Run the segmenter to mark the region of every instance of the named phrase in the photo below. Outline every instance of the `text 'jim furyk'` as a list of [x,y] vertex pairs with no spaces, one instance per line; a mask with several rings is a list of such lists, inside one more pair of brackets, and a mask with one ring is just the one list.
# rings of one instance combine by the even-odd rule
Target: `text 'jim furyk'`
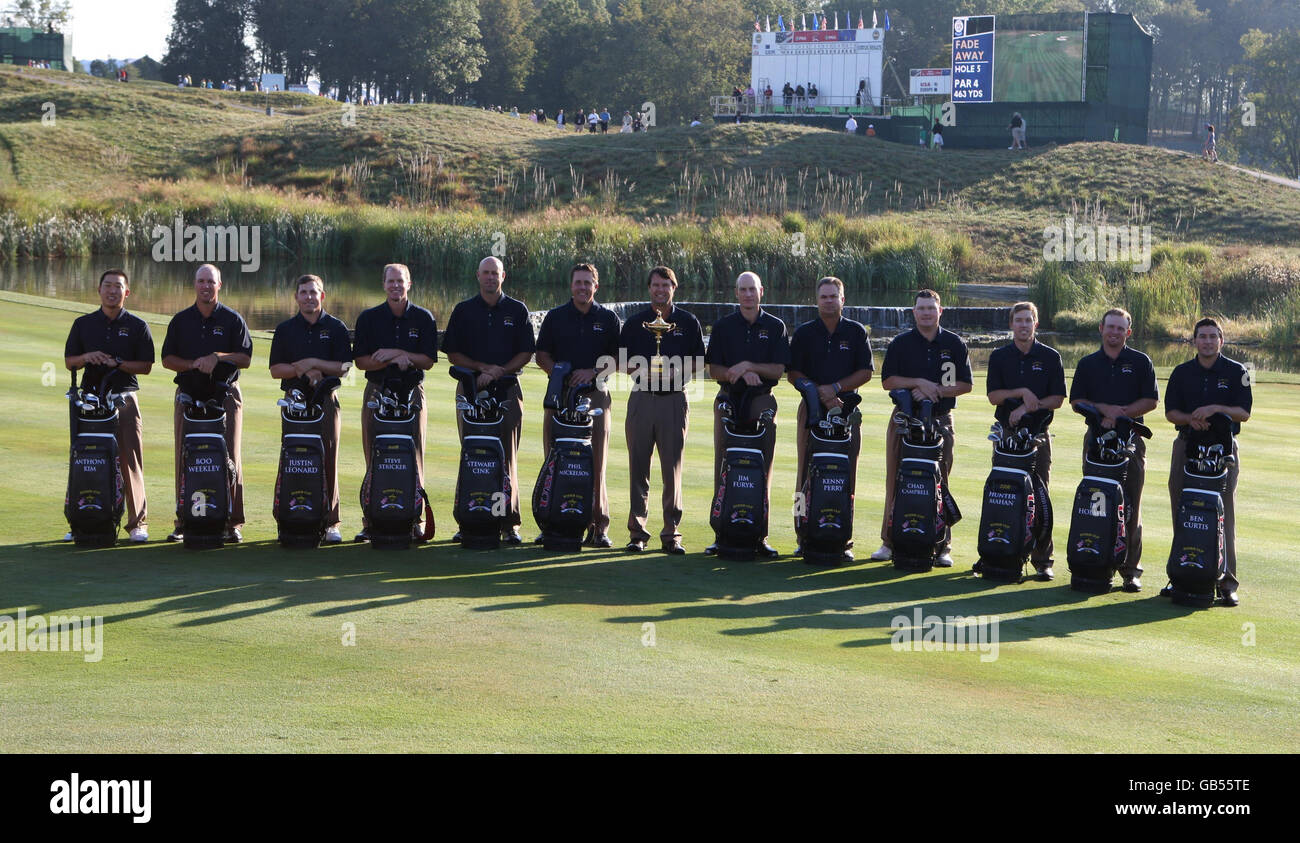
[[27,616],[25,609],[19,609],[16,617],[0,614],[0,652],[82,652],[85,662],[99,662],[103,654],[103,617],[51,615],[47,617],[40,615]]
[[241,271],[256,272],[260,266],[260,225],[185,225],[182,216],[178,214],[170,227],[160,224],[155,225],[151,231],[153,260],[157,262],[214,263],[239,262]]
[[67,779],[54,780],[51,785],[50,811],[54,814],[130,814],[134,823],[148,823],[151,818],[151,780],[107,780],[83,779],[75,772]]

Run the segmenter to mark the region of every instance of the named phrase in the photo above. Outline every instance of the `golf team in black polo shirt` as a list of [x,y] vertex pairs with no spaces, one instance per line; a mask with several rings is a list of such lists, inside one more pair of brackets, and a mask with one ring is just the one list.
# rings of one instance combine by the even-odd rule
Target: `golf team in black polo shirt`
[[[1012,306],[1011,320],[1012,342],[992,352],[988,361],[986,385],[989,402],[1001,410],[996,414],[1007,428],[1014,428],[1028,415],[1031,431],[1048,432],[1055,410],[1062,406],[1066,397],[1065,378],[1060,353],[1036,340],[1039,313],[1033,302],[1019,302]],[[1030,559],[1040,580],[1053,579],[1054,543],[1050,534],[1045,543],[1035,547]],[[1051,436],[1041,438],[1036,452],[1035,471],[1045,486],[1049,488],[1052,457]],[[1021,404],[1008,412],[1002,405],[1012,399]]]
[[[715,321],[706,353],[700,321],[672,303],[678,280],[667,266],[649,272],[650,307],[621,323],[613,312],[595,302],[599,274],[592,264],[577,264],[570,270],[571,301],[547,312],[536,344],[527,307],[503,292],[504,268],[497,258],[485,258],[478,270],[479,294],[455,306],[441,339],[451,364],[478,371],[480,389],[494,390],[508,403],[504,443],[514,492],[507,542],[519,543],[518,458],[523,406],[517,374],[534,357],[548,374],[558,361],[573,364],[573,377],[598,383],[591,404],[604,410],[593,442],[598,487],[586,544],[610,548],[605,470],[610,422],[607,377],[615,368],[633,377],[625,425],[630,472],[629,550],[644,552],[651,457],[658,448],[664,482],[661,540],[665,553],[682,554],[682,459],[690,412],[684,389],[703,363],[720,386],[719,399],[739,381],[763,390],[750,412],[777,408],[771,389],[784,373],[792,383],[809,377],[828,408],[872,379],[874,366],[868,331],[843,315],[843,283],[828,276],[817,283],[818,318],[800,325],[787,345],[785,323],[761,309],[762,280],[748,271],[737,278],[738,310]],[[324,311],[324,283],[318,276],[300,276],[294,290],[298,313],[276,327],[268,362],[282,389],[308,389],[323,377],[342,376],[353,361],[367,376],[366,403],[389,377],[407,380],[421,405],[417,467],[423,481],[424,373],[436,363],[440,335],[433,314],[409,301],[410,271],[402,264],[389,264],[383,271],[386,302],[359,315],[353,342],[344,323]],[[921,289],[912,308],[916,326],[890,341],[882,370],[883,389],[909,389],[916,399],[932,399],[945,443],[941,463],[945,484],[952,465],[952,410],[973,381],[966,344],[941,326],[939,294]],[[1240,455],[1236,438],[1252,407],[1250,371],[1222,354],[1223,332],[1213,319],[1203,319],[1195,327],[1196,357],[1172,370],[1166,396],[1166,417],[1180,432],[1173,445],[1169,483],[1171,507],[1177,513],[1187,429],[1206,429],[1210,415],[1222,413],[1232,418],[1233,457]],[[1036,340],[1037,308],[1023,301],[1011,310],[1012,342],[990,353],[986,391],[1001,421],[1014,425],[1027,415],[1044,430],[1066,398],[1060,353]],[[1121,416],[1141,420],[1159,404],[1151,358],[1127,346],[1132,317],[1116,307],[1106,312],[1100,325],[1101,349],[1080,359],[1069,390],[1070,403],[1092,403],[1110,425]],[[221,276],[215,265],[203,264],[195,273],[196,303],[171,318],[161,352],[163,365],[174,372],[211,372],[220,361],[247,369],[253,346],[244,317],[220,302]],[[122,307],[129,290],[125,273],[111,269],[100,278],[101,308],[74,321],[65,349],[65,363],[71,371],[95,364],[129,373],[118,388],[133,393],[154,359],[149,327]],[[131,541],[147,541],[137,404],[131,395],[119,436]],[[1145,447],[1139,438],[1125,484],[1129,545],[1122,590],[1140,591]],[[241,455],[242,400],[236,379],[226,398],[227,444],[236,468],[228,541],[239,542],[244,519]],[[1234,500],[1240,464],[1232,463],[1224,502],[1227,574],[1218,587],[1221,605],[1238,605]],[[339,542],[337,455],[340,427],[337,398],[328,409],[327,477],[331,506],[328,542]],[[885,518],[898,458],[897,434],[891,420],[886,437]],[[1051,543],[1031,557],[1041,579],[1052,578]],[[658,348],[646,324],[659,316],[671,325]],[[1040,446],[1039,472],[1045,484],[1050,476],[1051,445]],[[890,559],[889,534],[882,524],[882,546],[872,559]],[[177,484],[180,478],[180,408],[175,415]],[[661,375],[649,365],[657,350],[666,363]],[[363,449],[369,457],[367,413],[362,413]],[[771,442],[765,444],[770,473],[776,428],[771,424]],[[854,429],[854,483],[861,434]],[[953,564],[946,545],[937,565]],[[802,473],[802,436],[796,435]],[[179,540],[179,520],[169,540]]]
[[[218,363],[226,362],[241,370],[251,365],[252,341],[243,316],[222,304],[218,299],[222,281],[219,269],[211,264],[203,264],[196,271],[194,279],[197,303],[173,316],[168,326],[161,352],[164,367],[179,374],[194,370],[210,375]],[[236,372],[223,404],[226,415],[225,439],[230,457],[234,465],[234,489],[225,540],[236,543],[242,541],[241,529],[244,523],[244,488],[242,466],[242,397]],[[176,498],[180,498],[182,478],[183,412],[180,403],[174,403],[174,462]],[[181,518],[175,514],[173,531],[167,541],[183,540]]]
[[[324,311],[325,293],[323,279],[311,274],[299,277],[295,283],[295,299],[299,312],[294,317],[279,324],[275,330],[269,356],[271,375],[281,379],[281,389],[286,392],[297,388],[310,399],[313,389],[323,378],[343,376],[351,365],[352,352],[348,329],[342,321]],[[327,508],[327,527],[324,540],[328,543],[341,543],[337,460],[341,423],[337,394],[333,391],[323,403],[322,445],[324,450],[324,471]]]

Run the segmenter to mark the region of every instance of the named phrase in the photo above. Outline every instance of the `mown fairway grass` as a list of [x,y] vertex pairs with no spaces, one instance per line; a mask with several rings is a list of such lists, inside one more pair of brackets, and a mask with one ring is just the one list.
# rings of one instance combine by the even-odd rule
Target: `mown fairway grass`
[[[103,615],[104,659],[87,664],[79,653],[0,653],[0,745],[8,751],[911,751],[1224,752],[1295,751],[1300,627],[1294,616],[1298,579],[1293,562],[1299,459],[1292,439],[1300,385],[1266,382],[1257,386],[1255,414],[1242,438],[1244,469],[1239,494],[1241,608],[1181,611],[1157,597],[1171,530],[1164,486],[1171,436],[1162,423],[1151,451],[1145,512],[1148,574],[1142,594],[1085,597],[1058,581],[991,588],[968,574],[988,457],[989,407],[973,397],[960,402],[954,490],[968,518],[956,530],[954,569],[904,577],[880,562],[822,571],[788,558],[762,563],[725,563],[705,557],[711,452],[709,389],[692,401],[686,464],[685,557],[588,550],[577,556],[551,556],[529,546],[493,553],[467,553],[448,543],[455,458],[450,380],[442,361],[431,375],[428,459],[438,538],[430,547],[386,554],[358,544],[291,554],[277,549],[270,509],[278,441],[275,384],[266,372],[267,337],[256,337],[254,367],[244,375],[248,527],[244,545],[200,554],[165,544],[171,484],[170,385],[160,366],[144,381],[145,461],[154,542],[86,552],[60,543],[67,448],[62,347],[74,310],[6,303],[0,343],[0,500],[0,613]],[[975,652],[898,652],[890,647],[891,618],[919,606],[926,615],[992,615],[1000,618],[998,659],[984,663]],[[871,384],[859,486],[857,549],[863,559],[877,545],[885,397]],[[795,545],[786,507],[794,481],[793,390],[782,386],[772,541],[786,553]],[[345,436],[341,463],[346,535],[357,528],[359,387],[344,388]],[[1063,513],[1079,476],[1080,425],[1069,415],[1058,418],[1053,495]],[[626,540],[625,395],[616,399],[609,479],[616,541]],[[526,411],[520,476],[528,493],[540,463],[540,372],[525,377]],[[657,474],[651,488],[651,530],[657,531]],[[355,624],[356,646],[341,645],[344,623]],[[53,386],[41,382],[46,363],[57,372]],[[159,316],[152,329],[160,344],[167,320]]]

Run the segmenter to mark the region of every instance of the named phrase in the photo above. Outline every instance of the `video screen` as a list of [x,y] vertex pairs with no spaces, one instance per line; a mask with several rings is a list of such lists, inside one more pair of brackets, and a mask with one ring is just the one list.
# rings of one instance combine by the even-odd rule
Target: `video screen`
[[1080,30],[1052,31],[1019,30],[1006,31],[999,28],[995,31],[993,88],[995,101],[1005,102],[1056,101],[1078,101],[1082,99],[1084,32]]

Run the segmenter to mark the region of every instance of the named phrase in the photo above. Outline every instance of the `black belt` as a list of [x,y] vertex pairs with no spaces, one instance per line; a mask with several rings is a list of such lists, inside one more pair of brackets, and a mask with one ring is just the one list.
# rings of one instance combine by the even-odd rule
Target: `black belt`
[[680,394],[684,394],[684,390],[642,390],[642,391],[652,395],[661,396]]

